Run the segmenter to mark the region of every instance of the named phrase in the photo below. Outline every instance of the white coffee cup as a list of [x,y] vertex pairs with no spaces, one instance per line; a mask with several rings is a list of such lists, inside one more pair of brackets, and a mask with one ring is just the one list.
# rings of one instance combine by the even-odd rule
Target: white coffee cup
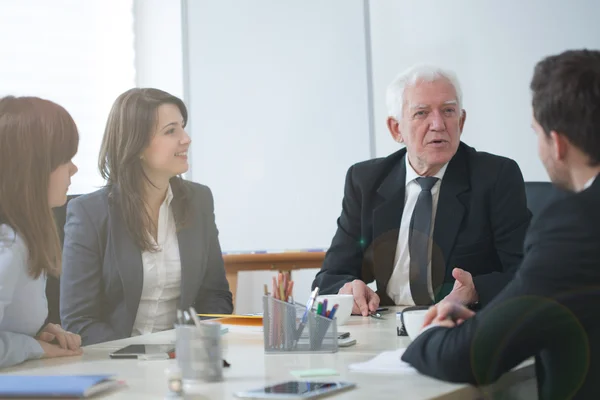
[[425,316],[428,310],[426,309],[418,309],[416,310],[408,310],[402,312],[402,321],[403,319],[405,329],[410,339],[413,340],[420,334],[423,324]]
[[318,296],[313,307],[315,309],[317,308],[317,304],[327,298],[327,309],[331,310],[334,305],[338,303],[338,307],[335,313],[335,317],[337,320],[337,325],[340,326],[345,324],[348,320],[351,315],[352,310],[354,302],[353,294],[334,294],[330,295],[322,295]]

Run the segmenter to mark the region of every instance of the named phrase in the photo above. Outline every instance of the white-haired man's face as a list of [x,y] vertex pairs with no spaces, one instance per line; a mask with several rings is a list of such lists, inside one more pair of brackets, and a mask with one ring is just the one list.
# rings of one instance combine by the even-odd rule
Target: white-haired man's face
[[411,166],[421,175],[433,175],[454,156],[458,148],[462,131],[466,117],[466,113],[458,107],[456,90],[449,80],[443,78],[430,82],[418,81],[415,85],[406,87],[404,94],[404,101],[402,118],[399,122],[392,118],[388,119],[388,126],[395,140],[406,145]]

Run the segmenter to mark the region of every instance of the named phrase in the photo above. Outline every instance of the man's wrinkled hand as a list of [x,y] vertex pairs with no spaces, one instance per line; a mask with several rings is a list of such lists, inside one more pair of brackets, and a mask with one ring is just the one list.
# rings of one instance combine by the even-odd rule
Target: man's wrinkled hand
[[354,303],[352,311],[352,314],[359,314],[363,316],[367,316],[375,312],[379,306],[380,300],[379,296],[361,280],[356,279],[356,280],[347,283],[339,290],[338,294],[352,294],[354,298]]

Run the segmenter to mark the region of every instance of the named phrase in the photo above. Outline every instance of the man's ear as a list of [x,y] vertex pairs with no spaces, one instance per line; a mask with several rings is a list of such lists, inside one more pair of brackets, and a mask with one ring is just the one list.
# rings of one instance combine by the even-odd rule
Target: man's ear
[[464,110],[461,110],[461,115],[459,123],[460,133],[461,135],[463,130],[467,115],[466,110],[462,109]]
[[387,126],[390,133],[395,141],[399,143],[403,143],[404,141],[402,135],[400,131],[400,125],[397,119],[392,117],[388,117],[387,122]]
[[550,140],[550,144],[552,153],[555,159],[559,161],[564,161],[567,155],[570,143],[567,137],[555,131],[551,131],[548,140]]

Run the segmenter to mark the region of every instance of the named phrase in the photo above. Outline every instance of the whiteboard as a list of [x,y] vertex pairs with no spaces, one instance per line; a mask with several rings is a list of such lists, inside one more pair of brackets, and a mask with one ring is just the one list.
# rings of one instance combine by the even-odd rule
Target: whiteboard
[[361,0],[313,0],[293,1],[271,0],[191,0],[183,3],[184,35],[185,100],[189,108],[189,130],[192,140],[190,155],[191,166],[188,178],[209,186],[214,194],[216,219],[223,251],[239,251],[328,248],[336,228],[336,219],[340,215],[345,173],[353,163],[370,158],[371,129],[365,32],[365,3]]

